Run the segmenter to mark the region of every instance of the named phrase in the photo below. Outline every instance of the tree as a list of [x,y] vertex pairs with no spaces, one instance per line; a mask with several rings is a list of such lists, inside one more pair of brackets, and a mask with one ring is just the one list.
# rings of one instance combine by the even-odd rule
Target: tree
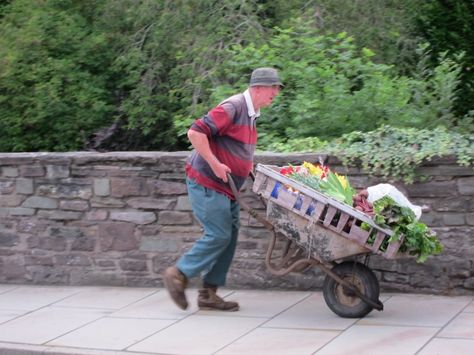
[[4,7],[5,15],[0,25],[0,102],[0,151],[13,151],[70,150],[80,149],[85,136],[105,123],[112,110],[107,87],[108,78],[107,71],[110,61],[107,38],[95,32],[91,23],[94,19],[92,8],[99,9],[103,1],[85,0],[79,5],[73,0],[60,1],[56,0],[33,2],[26,0],[16,0]]
[[[432,53],[431,62],[431,66],[435,66],[438,62],[439,54],[447,51],[451,57],[460,53],[464,53],[462,60],[463,67],[462,69],[460,90],[458,99],[455,106],[458,118],[460,118],[470,110],[474,110],[474,1],[470,0],[432,0],[419,2],[419,8],[416,14],[416,30],[430,45]],[[471,132],[474,132],[474,127],[471,127]]]

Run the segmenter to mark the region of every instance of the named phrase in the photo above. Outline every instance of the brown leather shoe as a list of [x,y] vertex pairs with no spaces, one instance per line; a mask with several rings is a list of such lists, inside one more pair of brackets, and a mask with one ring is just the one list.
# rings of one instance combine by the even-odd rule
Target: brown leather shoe
[[209,288],[199,289],[198,304],[199,309],[204,310],[209,310],[232,311],[239,311],[239,303],[231,301],[226,301],[220,297],[216,295],[216,290]]
[[168,291],[172,299],[178,307],[184,310],[188,308],[188,302],[185,295],[184,291],[187,285],[187,280],[186,276],[179,271],[175,266],[167,268],[163,274],[163,278],[164,284]]

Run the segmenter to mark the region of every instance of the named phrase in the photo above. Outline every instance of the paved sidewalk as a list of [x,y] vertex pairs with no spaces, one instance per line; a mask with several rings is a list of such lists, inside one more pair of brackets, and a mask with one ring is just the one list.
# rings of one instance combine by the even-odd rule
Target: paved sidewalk
[[242,311],[230,313],[198,311],[195,303],[197,290],[188,290],[188,296],[193,305],[186,311],[181,311],[171,302],[165,290],[148,288],[31,286],[0,284],[0,355],[47,354],[119,354],[123,355],[150,354],[272,354],[319,354],[349,354],[353,355],[370,354],[396,355],[411,354],[430,355],[439,354],[474,354],[474,296],[453,297],[405,294],[383,294],[381,298],[385,305],[384,312],[374,311],[363,319],[344,319],[333,314],[326,305],[321,292],[233,290],[224,290],[221,295],[240,302]]

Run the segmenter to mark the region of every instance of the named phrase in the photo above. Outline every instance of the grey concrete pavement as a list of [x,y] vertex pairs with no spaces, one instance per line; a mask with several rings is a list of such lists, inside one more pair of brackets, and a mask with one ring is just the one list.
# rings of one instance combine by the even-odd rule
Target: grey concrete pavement
[[381,298],[385,305],[384,312],[374,311],[362,319],[345,319],[337,316],[326,306],[321,292],[290,291],[223,290],[220,294],[227,299],[240,301],[241,311],[226,313],[198,310],[196,305],[197,291],[192,289],[187,292],[191,305],[187,311],[181,311],[172,303],[164,289],[146,288],[33,286],[0,284],[0,355],[41,354],[119,354],[123,355],[150,354],[259,354],[284,354],[293,355],[304,354],[333,355],[338,354],[429,355],[474,354],[474,295],[453,297],[407,294],[383,294]]

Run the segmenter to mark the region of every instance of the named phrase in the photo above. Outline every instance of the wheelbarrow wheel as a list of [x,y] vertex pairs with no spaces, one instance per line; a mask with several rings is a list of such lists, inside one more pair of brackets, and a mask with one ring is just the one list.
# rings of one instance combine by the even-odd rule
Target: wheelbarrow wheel
[[[347,288],[340,284],[328,275],[327,275],[324,282],[323,291],[324,298],[329,308],[338,315],[345,318],[359,318],[363,317],[372,311],[373,307],[363,301]],[[333,267],[332,270],[340,277],[351,284],[363,294],[373,300],[378,300],[379,296],[379,283],[374,273],[367,267],[361,263],[349,262],[344,262]]]

